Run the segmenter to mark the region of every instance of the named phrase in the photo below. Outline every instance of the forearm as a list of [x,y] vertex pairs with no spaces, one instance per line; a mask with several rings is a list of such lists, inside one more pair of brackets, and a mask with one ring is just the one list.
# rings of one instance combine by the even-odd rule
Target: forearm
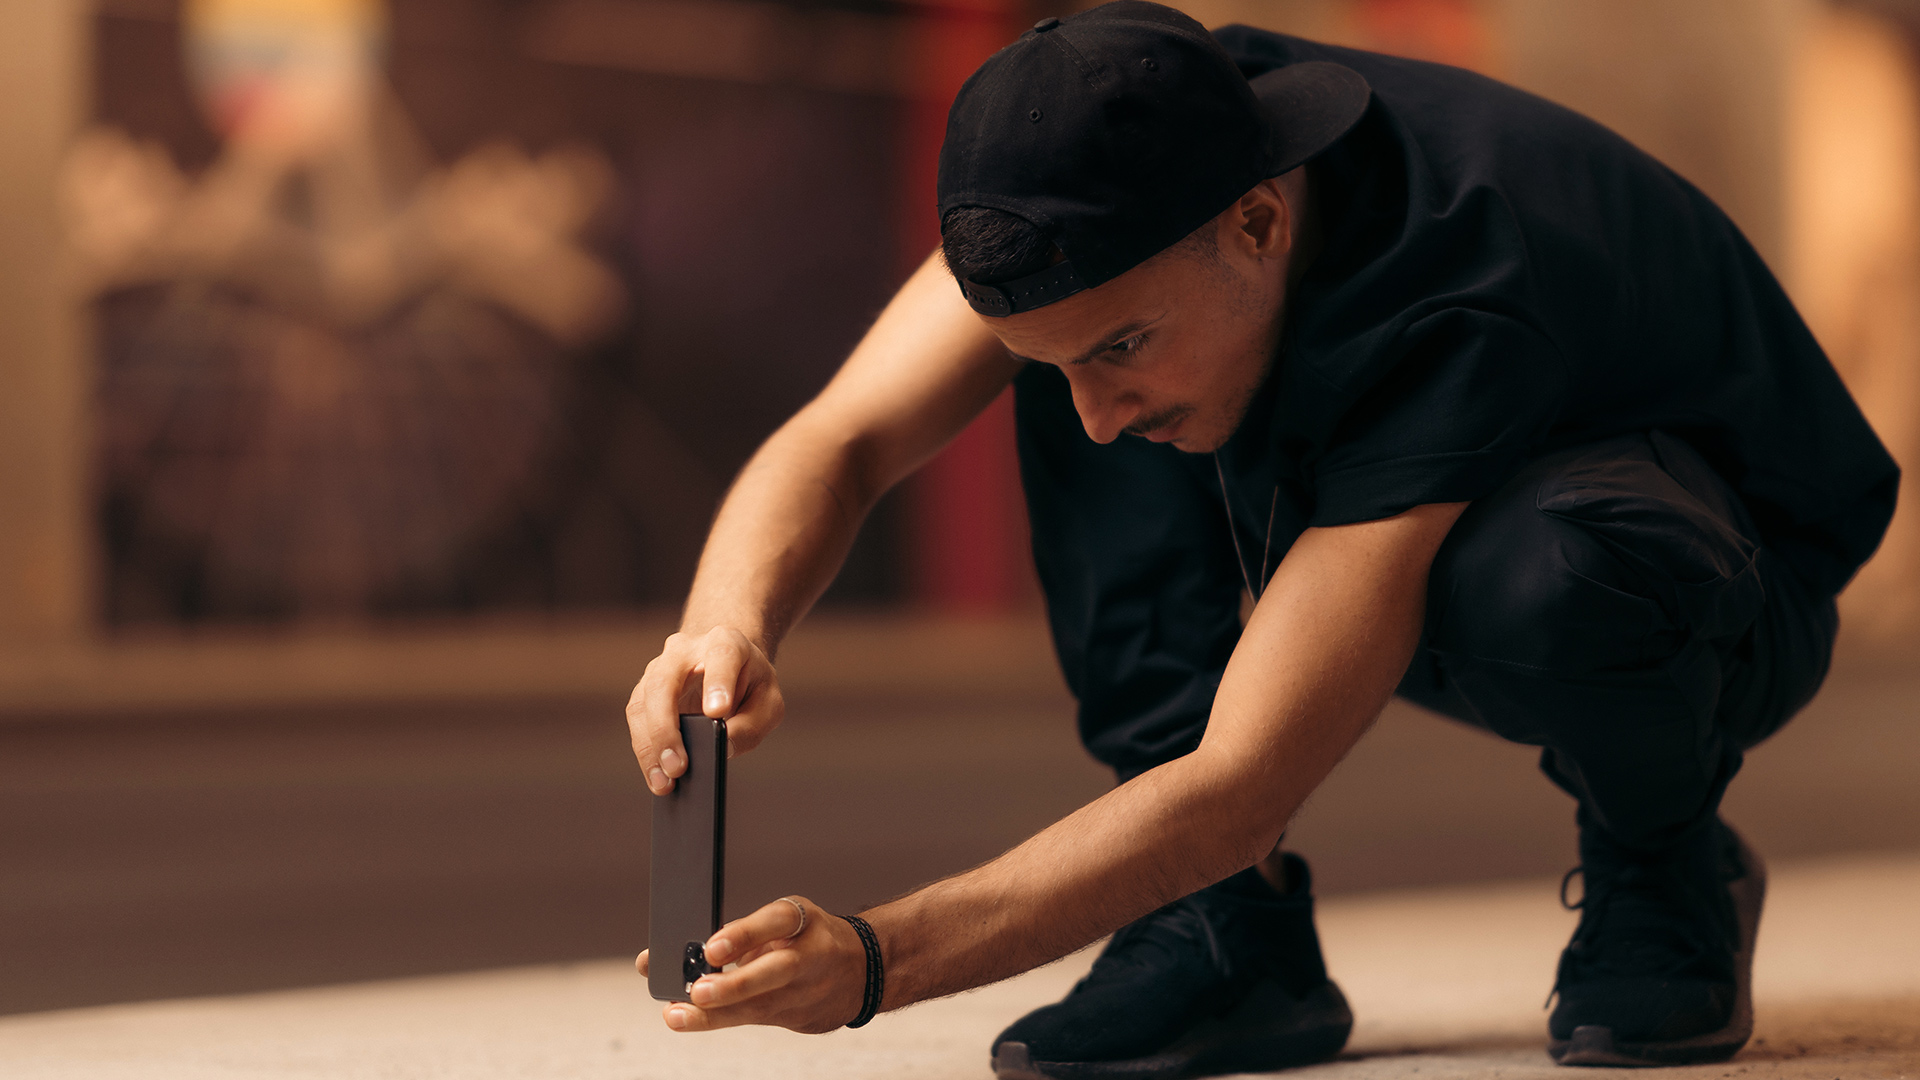
[[681,631],[697,633],[718,625],[738,628],[771,656],[786,633],[830,583],[879,493],[861,485],[852,447],[813,430],[803,417],[781,429],[749,461],[723,502],[700,561],[682,618]]
[[1365,732],[1395,687],[1418,644],[1427,564],[1459,509],[1449,505],[1411,511],[1406,522],[1372,523],[1357,553],[1329,547],[1328,529],[1304,538],[1271,583],[1227,669],[1201,747],[1121,786],[991,863],[877,908],[868,917],[882,937],[888,967],[886,1007],[896,1007],[1004,978],[1065,954],[1146,913],[1245,868],[1270,852],[1291,817]]
[[927,887],[866,913],[882,940],[887,969],[885,1008],[894,1008],[1001,980],[1063,956],[1162,905],[1246,867],[1272,848],[1281,829],[1245,819],[1234,779],[1206,771],[1207,761],[1190,755],[1135,778],[986,865]]
[[867,513],[884,492],[931,457],[1003,390],[1019,367],[967,307],[938,257],[930,259],[900,289],[824,392],[771,437],[744,468],[718,514],[683,614],[682,631],[701,631],[718,625],[738,628],[769,653],[830,583]]
[[1143,774],[1076,812],[991,863],[910,894],[867,914],[885,942],[888,970],[886,1007],[891,1008],[997,981],[1058,958],[1175,899],[1250,867],[1274,848],[1291,817],[1369,726],[1385,696],[1303,714],[1273,746],[1274,760],[1264,766],[1206,747]]

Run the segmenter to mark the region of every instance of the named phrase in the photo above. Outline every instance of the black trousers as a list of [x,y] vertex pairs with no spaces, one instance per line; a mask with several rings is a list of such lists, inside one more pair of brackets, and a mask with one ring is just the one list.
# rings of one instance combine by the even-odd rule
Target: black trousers
[[[1832,597],[1810,587],[1766,548],[1738,496],[1688,445],[1662,432],[1639,432],[1547,455],[1471,506],[1451,530],[1432,567],[1423,640],[1397,692],[1409,700],[1519,743],[1541,746],[1543,771],[1580,802],[1583,820],[1632,847],[1661,848],[1712,816],[1745,751],[1774,732],[1810,699],[1826,675],[1838,621]],[[1085,438],[1059,373],[1035,365],[1016,382],[1019,448],[1038,567],[1062,668],[1079,702],[1079,731],[1090,752],[1125,779],[1190,751],[1199,742],[1220,676],[1237,638],[1241,577],[1212,460],[1129,437],[1103,447]]]

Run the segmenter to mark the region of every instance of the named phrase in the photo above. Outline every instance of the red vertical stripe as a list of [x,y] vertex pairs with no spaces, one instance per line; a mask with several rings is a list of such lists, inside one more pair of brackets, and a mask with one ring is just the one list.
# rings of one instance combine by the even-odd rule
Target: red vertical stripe
[[[1017,607],[1030,593],[1025,517],[1017,473],[1010,394],[1004,394],[916,477],[910,490],[912,590],[917,604],[952,613],[989,613]],[[902,172],[907,195],[901,227],[903,267],[917,266],[940,242],[935,195],[937,164],[948,109],[961,84],[988,56],[1017,36],[1014,8],[1007,0],[974,0],[923,6],[911,63],[919,88],[906,108]]]

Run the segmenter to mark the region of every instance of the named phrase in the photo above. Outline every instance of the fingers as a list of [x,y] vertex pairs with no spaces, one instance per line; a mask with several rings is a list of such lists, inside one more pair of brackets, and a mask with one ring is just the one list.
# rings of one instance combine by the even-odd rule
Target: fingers
[[753,686],[743,702],[743,707],[727,722],[730,755],[736,755],[753,749],[778,726],[784,716],[784,697],[773,677],[772,668],[762,660],[760,664],[766,672],[765,681]]
[[[747,1024],[773,1024],[808,1034],[836,1029],[857,1014],[866,981],[866,951],[852,928],[801,897],[776,901],[723,928],[706,944],[708,961],[716,964],[735,963],[734,969],[702,976],[692,987],[691,1002],[667,1003],[661,1016],[675,1031],[702,1031]],[[796,902],[808,914],[804,932],[794,936],[799,924]]]
[[743,634],[729,628],[717,628],[708,635],[704,656],[702,708],[709,717],[726,718],[730,753],[737,754],[753,749],[780,723],[784,715],[784,701],[773,666],[764,652]]
[[729,752],[734,755],[754,748],[781,722],[785,704],[771,663],[764,651],[737,629],[719,626],[697,635],[679,633],[668,638],[661,654],[650,663],[631,696],[626,710],[634,752],[652,793],[667,794],[687,768],[686,752],[679,735],[679,715],[696,711],[728,722]]
[[708,962],[717,967],[736,961],[762,946],[792,938],[799,929],[802,921],[795,907],[797,901],[806,912],[806,924],[812,927],[818,920],[830,917],[823,910],[796,896],[792,902],[786,899],[776,900],[740,919],[725,925],[710,938],[705,947]]
[[784,702],[772,664],[763,650],[738,629],[717,626],[701,635],[676,634],[668,638],[662,653],[651,662],[628,702],[627,714],[635,755],[654,794],[668,794],[688,765],[680,735],[678,716],[699,711],[710,717],[727,720],[729,755],[753,749],[784,719]]
[[799,970],[802,957],[792,948],[782,948],[768,952],[751,962],[740,966],[733,971],[704,975],[695,982],[689,995],[694,1004],[704,1009],[725,1008],[788,985]]
[[733,716],[735,703],[746,696],[750,688],[742,685],[742,678],[756,649],[739,631],[724,627],[717,627],[707,633],[700,662],[703,673],[700,707],[707,717],[722,719]]
[[635,965],[638,973],[643,977],[649,975],[649,950],[644,950],[637,956]]
[[698,1007],[676,1002],[669,1002],[663,1009],[663,1018],[669,1027],[676,1031],[695,1031],[712,1030],[715,1026],[706,1012]]
[[649,663],[643,676],[631,695],[626,711],[634,753],[650,790],[656,795],[665,795],[673,789],[673,779],[685,773],[687,758],[680,736],[678,699],[691,674],[695,658],[684,635],[677,634],[668,638],[661,654]]
[[700,1031],[760,1023],[779,1023],[794,1004],[784,992],[790,989],[810,959],[802,950],[782,942],[780,946],[731,971],[703,976],[693,984],[690,1003],[670,1003],[662,1013],[669,1026],[680,1031]]

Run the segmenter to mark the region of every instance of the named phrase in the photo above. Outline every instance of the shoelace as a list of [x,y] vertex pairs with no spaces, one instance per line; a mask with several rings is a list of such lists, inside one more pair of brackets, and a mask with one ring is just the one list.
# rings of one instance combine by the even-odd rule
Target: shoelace
[[1094,970],[1111,972],[1115,968],[1143,968],[1152,966],[1146,953],[1156,948],[1164,952],[1169,960],[1178,960],[1196,946],[1204,947],[1211,963],[1222,971],[1229,970],[1227,954],[1212,924],[1190,899],[1181,899],[1119,930],[1095,963]]
[[[1646,863],[1611,867],[1597,879],[1583,864],[1568,871],[1561,881],[1560,897],[1563,907],[1583,913],[1572,942],[1562,955],[1548,1004],[1569,980],[1582,973],[1664,976],[1680,974],[1717,958],[1714,938],[1725,934],[1723,913],[1712,897],[1704,896],[1670,868]],[[1577,873],[1584,880],[1581,900],[1569,902],[1566,888]],[[1729,879],[1723,869],[1720,881]]]

